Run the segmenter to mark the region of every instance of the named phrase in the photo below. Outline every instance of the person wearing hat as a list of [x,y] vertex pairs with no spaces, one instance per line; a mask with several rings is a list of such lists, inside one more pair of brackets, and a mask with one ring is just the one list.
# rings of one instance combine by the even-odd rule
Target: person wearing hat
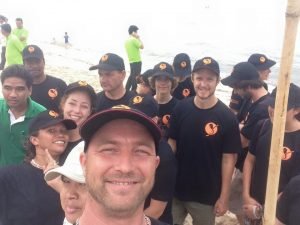
[[107,53],[102,56],[100,60],[98,65],[92,66],[88,70],[98,70],[100,84],[103,90],[97,94],[96,112],[103,110],[108,109],[116,105],[128,105],[129,100],[136,94],[130,91],[126,90],[123,84],[126,75],[124,61],[121,57],[113,53]]
[[298,176],[293,177],[284,190],[277,202],[276,219],[275,225],[296,225],[299,223],[300,219],[299,209],[300,205],[300,175],[296,175]]
[[[168,224],[173,224],[171,205],[172,207],[172,200],[174,192],[176,176],[176,160],[171,148],[166,140],[162,139],[159,144],[157,153],[160,159],[160,163],[156,171],[155,178],[155,182],[152,190],[148,196],[145,203],[145,214],[151,217],[159,220]],[[151,118],[157,123],[158,119],[159,108],[157,103],[154,98],[150,95],[138,95],[131,99],[129,105],[131,108],[139,110],[144,113]]]
[[146,95],[148,94],[153,95],[153,91],[150,85],[150,81],[149,80],[153,73],[153,69],[149,69],[144,72],[144,73],[137,77],[137,86],[136,93],[139,95]]
[[128,29],[129,37],[126,41],[125,43],[125,47],[130,65],[130,74],[127,81],[126,86],[126,90],[128,91],[130,90],[135,91],[137,87],[136,78],[137,76],[141,74],[142,62],[140,53],[140,49],[141,49],[145,48],[138,34],[138,27],[134,25],[131,25]]
[[181,53],[176,55],[173,61],[174,74],[176,79],[178,80],[178,85],[174,90],[172,94],[176,99],[180,100],[188,97],[195,96],[195,92],[192,81],[191,80],[191,61],[189,56],[185,53]]
[[67,130],[76,128],[76,124],[71,120],[65,120],[54,111],[43,111],[30,121],[29,130],[29,134],[27,142],[26,157],[24,163],[17,165],[8,166],[0,168],[0,224],[45,225],[61,225],[63,221],[63,212],[60,205],[59,196],[52,188],[47,185],[44,179],[44,173],[46,169],[54,166],[48,159],[48,153],[56,162],[67,145],[68,141],[68,137]]
[[[274,116],[275,100],[277,88],[273,90],[268,109],[270,117],[257,123],[250,142],[249,149],[244,165],[243,176],[243,186],[244,212],[249,219],[253,219],[252,208],[256,206],[262,207],[265,203],[265,199],[267,179],[269,158],[272,133],[272,124]],[[283,149],[277,149],[282,152],[282,157],[280,173],[279,188],[278,193],[282,192],[292,177],[293,177],[300,173],[300,167],[299,163],[300,157],[300,149],[299,151],[300,143],[300,88],[291,82],[289,92],[285,129]]]
[[4,69],[1,74],[1,78],[3,99],[0,99],[0,167],[12,164],[18,164],[23,161],[25,153],[24,142],[28,132],[28,125],[30,120],[45,109],[43,106],[37,103],[30,98],[32,87],[32,78],[22,65],[11,65]]
[[174,76],[174,72],[172,66],[165,62],[161,62],[154,66],[153,73],[150,79],[150,84],[153,90],[155,90],[156,94],[155,93],[154,98],[159,105],[159,125],[163,132],[163,137],[167,140],[168,136],[169,122],[171,114],[178,101],[177,99],[173,97],[171,93],[175,89],[177,85],[177,81]]
[[153,186],[156,169],[159,163],[159,158],[157,154],[158,147],[161,137],[160,129],[153,120],[143,113],[127,106],[121,105],[97,113],[87,119],[81,128],[80,132],[85,142],[85,148],[80,160],[85,174],[88,195],[84,211],[79,221],[79,225],[100,224],[104,224],[111,225],[115,224],[148,225],[159,225],[164,224],[144,215],[144,203]]
[[211,57],[205,57],[195,62],[192,72],[192,80],[196,94],[194,97],[184,99],[178,102],[171,116],[169,133],[170,137],[168,141],[173,150],[176,154],[178,169],[176,180],[175,193],[173,201],[173,214],[174,224],[183,224],[185,218],[188,212],[191,216],[194,224],[198,224],[215,225],[215,216],[221,216],[227,212],[231,180],[237,155],[241,148],[238,123],[234,115],[226,105],[215,96],[215,91],[220,79],[220,71],[218,62]]
[[85,183],[85,179],[82,168],[80,164],[80,155],[83,151],[84,147],[84,142],[82,141],[74,147],[66,159],[65,163],[61,167],[57,167],[49,170],[46,172],[44,177],[48,184],[53,187],[53,181],[57,183],[57,189],[60,195],[60,199],[62,207],[65,213],[65,219],[63,225],[71,225],[75,224],[78,219],[82,214],[85,205],[87,194]]
[[92,86],[85,81],[79,80],[81,81],[74,82],[68,85],[61,100],[60,105],[60,110],[65,120],[66,119],[71,119],[77,124],[77,128],[73,129],[68,132],[69,136],[69,141],[67,146],[64,152],[60,158],[60,164],[61,166],[70,152],[76,145],[82,141],[82,139],[79,132],[79,128],[83,123],[94,111],[97,97],[95,92]]
[[10,25],[6,23],[1,25],[1,31],[2,35],[6,38],[6,48],[5,53],[6,63],[5,65],[6,67],[10,65],[17,64],[23,64],[22,57],[22,52],[24,48],[24,46],[17,36],[12,33],[12,29]]
[[22,56],[25,68],[29,71],[33,79],[33,82],[31,98],[45,107],[49,110],[52,110],[58,112],[59,110],[59,104],[62,96],[66,88],[66,83],[62,79],[52,76],[45,74],[45,61],[43,51],[38,46],[34,45],[27,45],[22,52]]

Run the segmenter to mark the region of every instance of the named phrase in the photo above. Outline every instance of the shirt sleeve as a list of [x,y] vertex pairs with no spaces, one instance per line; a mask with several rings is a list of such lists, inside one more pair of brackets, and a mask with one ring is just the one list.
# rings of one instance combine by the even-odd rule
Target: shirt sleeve
[[170,125],[169,132],[169,137],[172,139],[177,140],[179,131],[178,117],[180,104],[179,102],[174,108],[170,118],[169,125]]

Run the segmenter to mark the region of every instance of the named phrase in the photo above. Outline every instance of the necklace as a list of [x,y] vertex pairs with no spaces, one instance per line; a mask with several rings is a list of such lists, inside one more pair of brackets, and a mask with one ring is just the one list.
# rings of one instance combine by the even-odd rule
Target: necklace
[[30,162],[32,166],[33,166],[39,169],[43,170],[44,169],[42,165],[41,167],[40,163],[39,165],[33,158]]
[[[146,223],[146,225],[151,225],[151,221],[149,217],[145,215],[144,214],[144,219]],[[79,225],[79,219],[78,219],[75,224],[75,225]]]

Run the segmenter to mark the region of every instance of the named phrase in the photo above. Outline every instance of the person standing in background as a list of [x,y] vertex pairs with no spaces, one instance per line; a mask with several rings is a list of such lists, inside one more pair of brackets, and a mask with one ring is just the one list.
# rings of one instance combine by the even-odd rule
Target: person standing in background
[[[1,53],[1,57],[0,70],[3,70],[5,65],[6,60],[5,59],[6,42],[5,37],[1,35],[0,37]],[[7,23],[7,18],[5,16],[1,15],[0,16],[0,25]]]
[[65,32],[64,39],[65,40],[65,44],[69,44],[69,37],[67,32]]
[[131,25],[128,30],[129,36],[125,43],[125,47],[128,57],[130,65],[130,75],[127,81],[126,86],[126,90],[130,90],[135,91],[137,86],[136,79],[136,78],[141,72],[142,62],[140,53],[140,49],[141,49],[145,48],[137,32],[139,28],[135,25]]
[[23,22],[22,18],[16,18],[16,27],[12,32],[13,34],[17,36],[22,43],[24,47],[27,45],[28,35],[28,30],[23,27]]
[[12,35],[12,30],[10,25],[8,24],[2,24],[1,27],[1,31],[2,35],[6,37],[6,49],[5,53],[6,65],[7,66],[14,64],[23,64],[22,56],[22,52],[24,48],[24,46],[20,40],[19,41],[18,37],[13,34]]
[[29,45],[24,48],[22,55],[25,68],[31,74],[33,81],[31,97],[32,99],[45,107],[50,110],[59,111],[60,100],[62,97],[67,86],[65,82],[61,79],[56,77],[45,74],[45,61],[43,52],[38,46],[34,45]]

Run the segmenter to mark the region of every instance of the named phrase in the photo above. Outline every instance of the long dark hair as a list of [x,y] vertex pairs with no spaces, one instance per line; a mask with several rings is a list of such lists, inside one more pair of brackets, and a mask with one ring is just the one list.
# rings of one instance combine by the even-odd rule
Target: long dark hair
[[34,157],[35,159],[36,154],[36,150],[35,145],[33,145],[30,139],[31,136],[37,137],[39,132],[40,131],[35,131],[37,132],[34,132],[28,136],[25,142],[25,147],[26,151],[25,155],[24,162],[30,162]]

